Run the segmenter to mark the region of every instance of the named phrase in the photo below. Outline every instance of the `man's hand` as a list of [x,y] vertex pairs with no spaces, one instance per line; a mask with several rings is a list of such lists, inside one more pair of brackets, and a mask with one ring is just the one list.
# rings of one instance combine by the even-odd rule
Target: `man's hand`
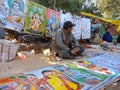
[[81,50],[79,49],[81,48],[77,47],[75,48],[70,52],[74,55],[78,55],[76,54]]

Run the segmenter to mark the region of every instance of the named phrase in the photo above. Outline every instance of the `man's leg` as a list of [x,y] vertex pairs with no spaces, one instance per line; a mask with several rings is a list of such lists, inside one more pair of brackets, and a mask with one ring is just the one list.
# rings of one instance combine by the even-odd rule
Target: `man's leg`
[[70,53],[71,52],[66,50],[62,50],[58,52],[58,56],[59,56],[64,59],[75,59],[75,56]]

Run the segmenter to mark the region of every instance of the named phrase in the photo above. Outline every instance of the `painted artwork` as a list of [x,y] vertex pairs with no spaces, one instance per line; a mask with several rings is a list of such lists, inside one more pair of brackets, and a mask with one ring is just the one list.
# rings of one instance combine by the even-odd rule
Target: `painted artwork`
[[[88,61],[82,60],[78,61],[77,61],[73,63],[69,62],[66,63],[62,65],[63,64],[59,65],[56,65],[55,68],[56,69],[66,75],[70,77],[72,79],[77,81],[75,82],[81,82],[87,84],[91,86],[92,87],[88,89],[91,90],[97,90],[99,87],[100,89],[101,84],[102,86],[106,85],[104,83],[110,82],[110,80],[114,80],[112,79],[118,75],[118,73],[110,69],[100,66]],[[97,89],[93,89],[93,88],[97,88]]]
[[82,39],[89,39],[91,36],[91,26],[90,19],[86,18],[82,18],[81,20],[82,24],[82,29],[81,27],[82,31]]
[[68,78],[67,76],[56,70],[52,67],[47,67],[49,68],[46,68],[39,70],[28,72],[26,73],[29,80],[30,80],[36,84],[38,86],[39,90],[83,90],[84,86],[85,85],[74,81],[73,80]]
[[119,73],[120,71],[120,58],[119,53],[104,53],[104,54],[96,57],[90,58],[88,60],[95,63],[99,63],[98,64],[103,66],[103,65],[107,67],[112,68],[118,71]]
[[17,74],[19,75],[15,75],[10,77],[2,78],[0,78],[0,90],[37,90],[39,89],[35,86],[37,85],[35,85],[27,79],[27,77],[23,74]]
[[22,32],[23,27],[24,25],[25,17],[27,10],[27,6],[28,0],[0,0],[0,27],[7,28],[18,32]]
[[47,8],[46,15],[47,19],[46,32],[46,36],[54,37],[56,32],[57,32],[60,27],[60,12],[52,10],[52,9]]
[[46,7],[45,7],[41,5],[36,4],[38,3],[30,2],[28,8],[28,12],[26,18],[25,27],[25,31],[23,32],[28,33],[30,33],[40,35],[44,35],[45,28],[46,24]]
[[77,16],[73,16],[72,18],[72,22],[76,25],[73,27],[72,33],[76,39],[81,39],[82,32],[81,27],[81,18]]

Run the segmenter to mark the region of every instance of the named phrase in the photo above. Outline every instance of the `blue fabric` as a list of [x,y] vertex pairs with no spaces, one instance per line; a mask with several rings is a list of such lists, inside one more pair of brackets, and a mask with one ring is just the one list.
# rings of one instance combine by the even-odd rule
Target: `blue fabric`
[[102,38],[103,41],[112,42],[113,39],[110,33],[106,32],[103,36],[103,40]]

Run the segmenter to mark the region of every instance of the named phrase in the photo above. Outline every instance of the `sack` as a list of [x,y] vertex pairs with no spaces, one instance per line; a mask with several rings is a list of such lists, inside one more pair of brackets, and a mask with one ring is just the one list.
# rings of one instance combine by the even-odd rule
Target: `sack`
[[8,60],[8,61],[12,59],[14,59],[14,57],[15,57],[19,47],[19,44],[16,44],[12,42],[7,40],[2,40],[1,38],[0,43],[0,59],[2,62]]

